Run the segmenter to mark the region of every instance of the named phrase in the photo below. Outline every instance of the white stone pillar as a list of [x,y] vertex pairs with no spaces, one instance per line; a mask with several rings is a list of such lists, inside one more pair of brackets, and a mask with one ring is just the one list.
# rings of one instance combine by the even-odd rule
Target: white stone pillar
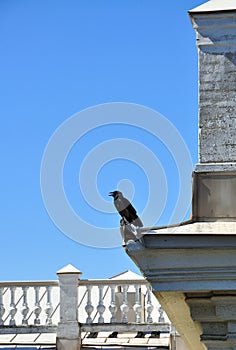
[[57,272],[58,277],[59,281],[60,295],[60,321],[58,325],[57,331],[57,335],[56,346],[57,350],[80,350],[81,346],[81,338],[80,327],[78,321],[78,314],[77,310],[78,306],[78,284],[82,273],[73,266],[69,264]]

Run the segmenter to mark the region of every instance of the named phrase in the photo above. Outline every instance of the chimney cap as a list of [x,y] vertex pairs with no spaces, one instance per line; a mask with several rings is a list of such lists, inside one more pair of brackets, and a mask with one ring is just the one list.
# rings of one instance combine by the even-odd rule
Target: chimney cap
[[236,0],[211,0],[189,11],[190,15],[192,13],[209,12],[224,11],[236,10]]

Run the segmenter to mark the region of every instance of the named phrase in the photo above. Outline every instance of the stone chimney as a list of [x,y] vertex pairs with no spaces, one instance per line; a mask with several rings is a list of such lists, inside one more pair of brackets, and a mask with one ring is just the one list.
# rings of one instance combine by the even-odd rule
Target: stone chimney
[[193,183],[194,183],[193,216],[194,220],[204,220],[222,218],[236,219],[236,0],[212,0],[188,12],[197,36],[197,42],[199,62],[199,163],[195,168]]

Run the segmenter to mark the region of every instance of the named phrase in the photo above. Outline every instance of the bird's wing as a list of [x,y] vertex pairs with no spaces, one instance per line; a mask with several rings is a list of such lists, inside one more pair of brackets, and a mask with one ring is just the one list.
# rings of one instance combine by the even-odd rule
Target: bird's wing
[[123,198],[123,204],[126,209],[131,213],[129,214],[136,215],[136,211],[134,207],[132,205],[126,198]]
[[137,214],[135,209],[130,202],[129,205],[125,208],[128,210],[129,214],[130,217],[134,219],[135,218],[137,217]]
[[123,202],[124,201],[120,199],[116,199],[114,202],[114,204],[118,212],[119,212],[122,217],[126,215],[126,212],[127,204]]
[[116,208],[120,213],[120,211],[124,211],[128,210],[130,212],[134,215],[136,214],[136,211],[129,201],[125,198],[121,198],[123,199],[116,199],[114,202]]
[[120,198],[118,198],[114,200],[114,204],[117,210],[123,219],[124,218],[128,223],[132,223],[136,226],[142,227],[143,225],[142,221],[140,219],[137,215],[137,213],[135,209],[129,201],[124,197]]

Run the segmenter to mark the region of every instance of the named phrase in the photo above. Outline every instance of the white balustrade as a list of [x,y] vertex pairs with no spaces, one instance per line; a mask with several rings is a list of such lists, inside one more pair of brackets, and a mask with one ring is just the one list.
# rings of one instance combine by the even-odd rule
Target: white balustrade
[[27,315],[29,311],[29,308],[27,302],[27,292],[28,288],[29,287],[26,286],[22,287],[23,295],[23,304],[21,308],[21,314],[23,315],[22,324],[22,325],[26,325],[28,324]]
[[164,313],[164,311],[161,305],[158,309],[159,313],[159,315],[158,322],[163,323],[165,322]]
[[86,323],[92,323],[92,320],[91,315],[94,309],[94,308],[91,301],[91,294],[92,286],[90,285],[88,285],[86,286],[87,290],[87,303],[85,307],[85,312],[86,310],[87,316]]
[[34,325],[40,325],[40,321],[39,316],[42,310],[41,305],[40,307],[39,292],[40,288],[39,286],[35,286],[34,288],[35,294],[35,302],[33,310],[34,314],[35,314]]
[[140,302],[140,285],[135,285],[135,303],[133,307],[136,316],[135,317],[135,322],[140,323],[141,321],[141,316],[142,306]]
[[127,298],[127,293],[128,287],[127,285],[123,285],[122,290],[122,298],[123,302],[121,306],[120,307],[122,313],[122,317],[121,321],[122,323],[126,323],[128,320],[127,314],[129,310],[129,308]]
[[111,300],[109,308],[109,310],[111,314],[112,315],[110,319],[110,323],[115,323],[116,321],[116,316],[117,308],[115,299],[115,295],[116,285],[112,285],[110,286],[111,294]]
[[47,316],[46,321],[46,325],[50,325],[52,324],[52,320],[51,315],[52,315],[53,307],[51,301],[51,288],[52,290],[51,286],[47,286],[46,289],[47,297],[47,301],[46,305],[45,312]]
[[152,296],[151,289],[149,286],[147,289],[147,301],[146,308],[147,316],[147,320],[145,320],[149,323],[152,323],[153,321],[153,319],[151,315],[154,309],[154,307],[152,303]]
[[10,320],[9,325],[11,326],[15,326],[16,322],[15,321],[15,317],[17,310],[15,302],[15,295],[16,287],[12,287],[10,288],[11,298],[10,308],[9,312],[10,316]]
[[103,314],[106,308],[105,307],[103,303],[103,291],[104,287],[103,285],[99,285],[98,287],[99,291],[99,302],[97,307],[98,315],[99,313],[98,323],[104,323],[104,319]]
[[5,312],[5,310],[3,302],[3,292],[4,288],[0,287],[0,326],[4,324],[3,317],[3,316]]
[[[119,280],[115,281],[109,280],[100,280],[97,282],[96,280],[86,281],[80,280],[80,287],[83,293],[80,292],[79,313],[79,322],[88,324],[93,323],[112,323],[125,323],[129,322],[136,323],[142,323],[165,322],[164,312],[159,303],[153,294],[149,285],[146,281],[142,282],[138,281],[129,281],[129,285],[127,280]],[[96,311],[94,307],[97,303]],[[85,314],[81,311],[85,309]]]
[[[108,279],[106,280],[79,280],[78,291],[79,298],[73,302],[78,304],[78,319],[81,324],[85,324],[89,326],[94,323],[99,325],[106,324],[117,324],[135,323],[141,325],[145,323],[150,324],[154,322],[165,323],[166,315],[152,292],[148,283],[144,280],[116,280]],[[60,320],[60,288],[57,281],[42,282],[36,282],[0,282],[0,332],[3,333],[4,325],[12,328],[22,326],[26,328],[30,326],[32,332],[32,326],[37,330],[39,326],[51,330]],[[64,308],[67,315],[74,314],[69,308],[69,303],[67,311],[67,302],[63,298],[64,302]],[[64,298],[67,296],[62,293]]]
[[51,294],[53,287],[54,302],[55,308],[58,308],[59,301],[58,284],[56,281],[43,283],[45,282],[38,282],[16,282],[0,282],[0,327],[9,326],[13,328],[16,326],[24,326],[26,329],[28,325],[33,326],[37,326],[41,325],[40,317],[42,309],[40,303],[44,302],[46,306],[45,311],[46,316],[42,325],[43,326],[48,326],[52,325],[52,313],[54,309],[53,307]]

